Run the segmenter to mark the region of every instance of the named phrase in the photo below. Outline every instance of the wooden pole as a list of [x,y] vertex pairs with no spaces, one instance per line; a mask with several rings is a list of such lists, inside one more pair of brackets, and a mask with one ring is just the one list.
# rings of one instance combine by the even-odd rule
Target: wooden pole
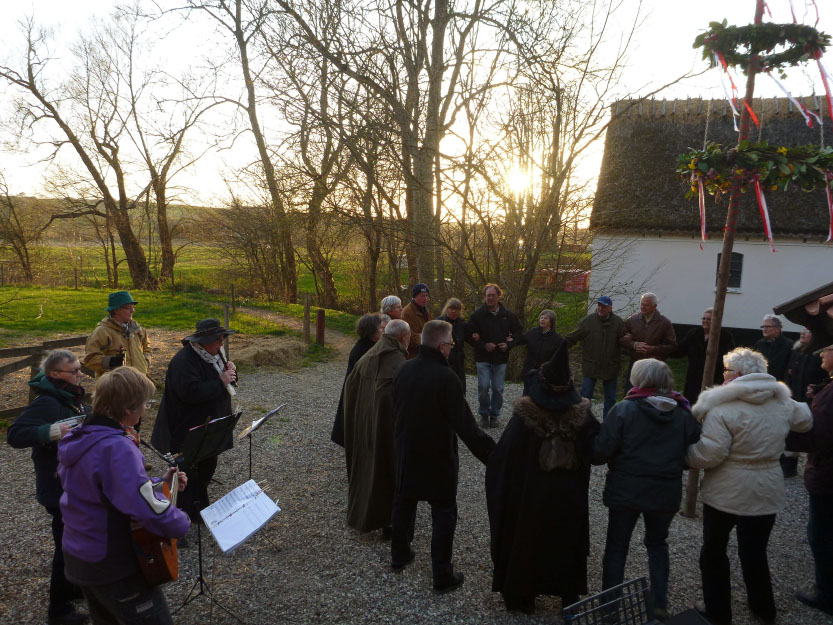
[[304,293],[304,307],[303,330],[304,337],[305,343],[309,344],[311,342],[310,331],[310,320],[311,298],[311,293]]
[[[228,304],[224,304],[224,326],[227,331],[229,328],[229,317],[230,307]],[[229,337],[230,336],[226,335],[224,341],[224,347],[227,360],[230,360],[229,351]]]
[[[717,280],[711,326],[708,341],[701,390],[713,384],[714,374],[716,368],[722,319],[728,285],[737,218],[743,180],[736,175],[732,184]],[[756,75],[760,70],[758,54],[762,50],[752,49],[750,53],[750,63],[747,70],[747,79],[744,99],[745,105],[741,107],[741,120],[738,139],[738,143],[749,138],[751,117],[749,112],[752,108],[755,80]],[[689,469],[687,478],[685,506],[682,515],[693,519],[697,516],[696,503],[699,484],[699,470]],[[756,0],[756,6],[754,24],[761,24],[763,14],[764,0]]]
[[319,308],[316,312],[316,342],[320,345],[325,345],[325,309]]
[[232,313],[236,315],[236,301],[235,286],[233,282],[231,285],[231,301]]

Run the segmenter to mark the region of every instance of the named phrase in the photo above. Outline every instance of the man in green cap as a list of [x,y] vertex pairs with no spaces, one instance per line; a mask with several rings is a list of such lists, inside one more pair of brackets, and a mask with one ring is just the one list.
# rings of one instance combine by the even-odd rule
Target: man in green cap
[[150,348],[146,331],[133,318],[136,302],[127,291],[118,291],[109,294],[107,308],[108,316],[101,320],[86,342],[83,364],[89,369],[95,372],[97,377],[120,366],[130,366],[147,376],[150,360]]

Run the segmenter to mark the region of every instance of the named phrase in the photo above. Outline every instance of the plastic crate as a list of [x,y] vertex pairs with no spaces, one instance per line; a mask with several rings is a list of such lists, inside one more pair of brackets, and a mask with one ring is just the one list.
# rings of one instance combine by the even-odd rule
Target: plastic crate
[[657,625],[661,622],[653,618],[651,600],[647,578],[643,577],[616,586],[589,597],[564,608],[562,612],[564,623],[571,625]]

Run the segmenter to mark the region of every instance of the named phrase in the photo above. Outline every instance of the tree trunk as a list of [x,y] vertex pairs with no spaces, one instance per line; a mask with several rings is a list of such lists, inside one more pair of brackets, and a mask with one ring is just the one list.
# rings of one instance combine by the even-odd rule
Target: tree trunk
[[338,305],[338,296],[329,260],[321,251],[322,244],[319,237],[318,230],[321,221],[322,203],[327,192],[321,180],[316,180],[313,184],[312,195],[308,204],[308,211],[306,223],[306,245],[315,279],[321,284],[322,294],[322,299],[320,303],[324,308],[337,309]]
[[154,190],[156,198],[156,207],[157,225],[162,261],[159,276],[159,282],[172,281],[175,262],[175,258],[172,246],[172,239],[167,219],[167,211],[166,188],[164,182],[159,181],[154,184]]

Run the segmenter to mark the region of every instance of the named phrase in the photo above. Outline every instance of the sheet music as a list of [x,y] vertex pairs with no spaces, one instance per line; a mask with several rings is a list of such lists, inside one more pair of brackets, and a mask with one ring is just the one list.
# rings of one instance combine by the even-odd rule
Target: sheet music
[[279,412],[287,403],[284,403],[270,411],[260,418],[253,420],[251,425],[244,429],[238,436],[238,440],[242,440],[245,436],[251,435],[255,431],[268,419]]
[[256,532],[281,510],[278,505],[269,498],[254,481],[250,479],[231,491],[213,504],[204,509],[200,513],[207,527],[214,537],[222,552],[227,553],[241,544]]

